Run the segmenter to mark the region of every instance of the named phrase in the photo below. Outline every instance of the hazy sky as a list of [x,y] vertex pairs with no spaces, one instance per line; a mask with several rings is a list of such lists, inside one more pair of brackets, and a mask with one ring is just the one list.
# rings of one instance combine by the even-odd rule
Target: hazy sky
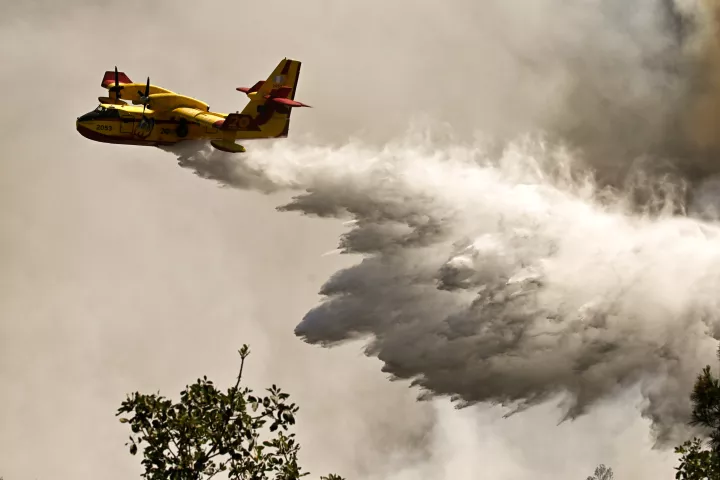
[[[405,382],[388,382],[378,360],[365,357],[359,343],[326,350],[303,343],[292,330],[319,299],[317,292],[329,276],[355,259],[321,255],[337,247],[339,235],[348,229],[339,222],[274,211],[290,197],[219,188],[178,167],[173,156],[154,149],[92,143],[75,132],[75,117],[96,107],[102,74],[116,66],[140,83],[149,74],[153,83],[204,100],[216,111],[240,110],[247,99],[234,89],[264,78],[283,56],[304,61],[296,98],[315,107],[294,113],[290,136],[339,143],[352,136],[374,143],[402,134],[411,120],[426,115],[451,125],[458,135],[470,136],[476,130],[509,136],[539,127],[554,127],[592,146],[616,134],[610,127],[586,134],[575,129],[577,118],[601,119],[611,126],[617,112],[595,108],[607,91],[625,91],[625,83],[596,82],[597,88],[578,87],[567,73],[581,51],[615,52],[626,69],[608,77],[616,80],[629,73],[647,89],[624,98],[630,111],[655,112],[657,97],[682,91],[635,66],[634,61],[663,52],[668,41],[646,7],[657,2],[637,1],[636,16],[583,2],[558,12],[556,0],[470,2],[388,1],[340,2],[328,0],[261,2],[126,1],[121,3],[0,0],[0,80],[6,91],[0,122],[4,149],[0,169],[0,380],[4,386],[0,404],[0,474],[7,480],[73,479],[98,475],[121,479],[140,475],[139,457],[130,456],[123,445],[128,429],[113,416],[125,394],[135,390],[173,395],[203,373],[227,384],[237,371],[237,348],[248,342],[253,351],[247,370],[248,385],[259,389],[277,382],[301,407],[298,429],[303,463],[315,476],[333,471],[351,478],[554,479],[586,478],[600,461],[613,466],[619,478],[673,478],[674,456],[652,450],[647,423],[637,415],[638,392],[631,392],[577,420],[557,426],[560,412],[547,404],[505,421],[501,411],[483,407],[456,413],[444,403],[418,403]],[[650,125],[622,145],[623,150],[653,141],[665,125]],[[592,80],[605,63],[587,61],[581,77]],[[628,19],[612,34],[603,33],[610,19]],[[570,116],[567,104],[580,98]]]

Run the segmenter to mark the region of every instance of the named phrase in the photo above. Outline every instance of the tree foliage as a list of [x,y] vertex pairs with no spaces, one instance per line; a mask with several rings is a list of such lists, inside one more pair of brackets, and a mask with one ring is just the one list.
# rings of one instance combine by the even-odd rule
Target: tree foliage
[[[240,368],[235,385],[223,393],[205,376],[180,392],[180,401],[176,403],[157,394],[146,395],[135,392],[127,397],[117,412],[121,422],[129,424],[131,432],[127,445],[131,454],[135,456],[142,447],[144,472],[142,476],[148,480],[206,480],[220,473],[233,480],[295,480],[308,474],[301,472],[297,457],[300,446],[290,429],[294,424],[298,407],[289,401],[289,396],[274,385],[267,390],[268,396],[257,396],[247,387],[240,388],[244,364],[251,351],[245,344],[239,352],[241,359]],[[331,475],[320,479],[329,480],[343,480],[338,475]]]
[[585,480],[614,480],[614,474],[611,468],[607,467],[603,464],[602,464],[595,468],[594,476],[590,476]]
[[[675,477],[678,480],[711,480],[720,479],[720,381],[712,374],[710,366],[706,366],[697,377],[690,397],[693,406],[690,424],[703,427],[707,431],[708,443],[697,437],[675,448],[675,453],[680,454],[680,460]],[[720,348],[717,356],[720,360]]]
[[696,437],[691,441],[687,441],[674,449],[676,453],[681,455],[679,466],[675,467],[677,471],[675,477],[677,480],[712,480],[720,478],[720,470],[718,467],[717,454],[710,449],[704,448],[702,440]]

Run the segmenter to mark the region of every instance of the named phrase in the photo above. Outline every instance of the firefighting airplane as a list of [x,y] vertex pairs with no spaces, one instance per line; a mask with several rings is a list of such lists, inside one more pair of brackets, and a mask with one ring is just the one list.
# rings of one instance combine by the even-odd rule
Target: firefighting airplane
[[234,141],[240,139],[286,138],[288,134],[292,108],[310,106],[294,100],[300,70],[301,62],[285,58],[277,66],[267,80],[257,82],[252,88],[242,87],[235,89],[249,96],[250,101],[242,111],[228,114],[210,111],[208,104],[196,99],[150,84],[149,76],[146,84],[133,83],[126,74],[117,70],[105,72],[101,85],[109,91],[109,97],[99,97],[100,104],[96,109],[77,118],[76,125],[78,132],[88,139],[106,143],[155,146],[167,146],[186,140],[209,139],[213,147],[219,150],[232,153],[245,152],[245,148]]

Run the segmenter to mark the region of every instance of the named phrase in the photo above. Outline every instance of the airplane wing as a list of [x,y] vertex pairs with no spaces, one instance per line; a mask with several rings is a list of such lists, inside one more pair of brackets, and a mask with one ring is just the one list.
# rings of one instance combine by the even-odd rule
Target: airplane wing
[[173,109],[172,113],[194,123],[210,128],[215,128],[227,131],[237,131],[241,130],[254,131],[259,131],[260,127],[257,125],[252,116],[246,114],[232,113],[227,115],[210,112],[188,107],[181,107]]
[[117,67],[112,71],[105,71],[100,87],[107,89],[109,93],[109,97],[99,97],[100,102],[109,103],[122,104],[121,99],[135,103],[140,100],[146,89],[148,94],[173,94],[173,92],[164,88],[153,85],[148,85],[134,82],[123,72],[118,72]]

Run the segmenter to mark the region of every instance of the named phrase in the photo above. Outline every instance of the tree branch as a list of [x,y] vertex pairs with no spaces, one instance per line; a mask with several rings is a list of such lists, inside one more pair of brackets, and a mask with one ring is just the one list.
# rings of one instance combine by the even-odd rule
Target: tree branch
[[[235,386],[230,392],[229,397],[229,403],[231,410],[234,410],[235,393],[237,392],[242,376],[245,360],[249,352],[244,346],[239,352],[241,356],[241,363]],[[224,429],[223,434],[227,432],[227,427],[229,423],[232,418],[232,414],[223,413],[225,418]],[[208,453],[209,456],[214,453],[218,445],[214,445]]]
[[[170,434],[170,439],[173,444],[177,450],[178,451],[178,455],[177,455],[175,455],[175,459],[179,461],[179,457],[177,456],[181,454],[180,449],[175,439],[172,434],[171,432]],[[170,450],[171,452],[172,454],[172,450]]]
[[234,390],[237,390],[241,381],[243,370],[245,360],[246,356],[241,356],[241,364],[239,372],[235,386]]
[[[141,427],[141,430],[144,435],[145,435],[146,439],[149,438],[149,434],[146,428],[145,427]],[[169,447],[168,450],[173,456],[176,460],[180,460],[179,459],[178,455],[173,452]],[[171,439],[172,441],[172,437],[171,435]],[[176,447],[177,449],[177,445],[175,445]],[[179,448],[178,451],[179,453]]]

